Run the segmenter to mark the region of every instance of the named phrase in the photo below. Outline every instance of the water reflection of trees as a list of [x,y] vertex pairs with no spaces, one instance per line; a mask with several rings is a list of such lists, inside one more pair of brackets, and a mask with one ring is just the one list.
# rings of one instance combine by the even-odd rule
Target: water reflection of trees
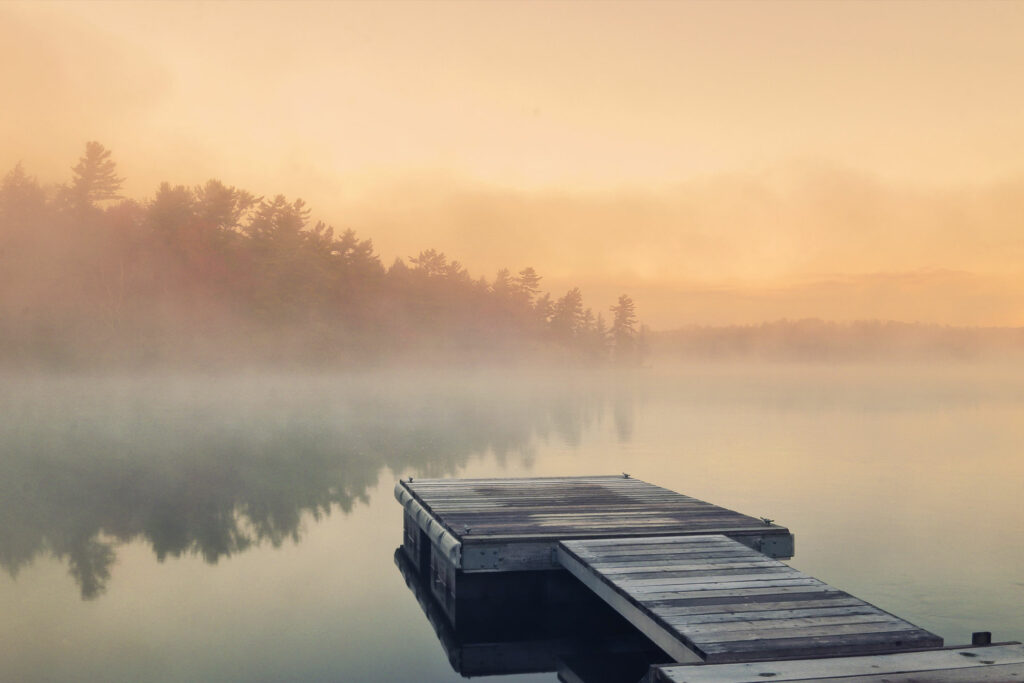
[[305,520],[318,519],[337,509],[347,513],[376,485],[383,470],[426,476],[451,476],[474,455],[492,453],[501,461],[511,457],[529,460],[535,440],[552,436],[576,445],[584,429],[602,416],[606,399],[595,383],[534,382],[496,377],[454,380],[431,375],[392,375],[336,378],[259,378],[7,379],[0,397],[0,563],[13,577],[40,555],[50,554],[66,562],[85,599],[103,593],[120,544],[145,538],[159,559],[197,553],[210,563],[258,544],[299,540]]

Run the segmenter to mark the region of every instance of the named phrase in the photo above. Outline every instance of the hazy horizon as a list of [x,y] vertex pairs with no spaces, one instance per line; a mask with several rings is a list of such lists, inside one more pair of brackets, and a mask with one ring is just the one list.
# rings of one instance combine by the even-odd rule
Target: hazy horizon
[[[940,637],[951,647],[987,631],[995,643],[1024,640],[1022,593],[1024,433],[1024,0],[683,0],[335,0],[0,0],[0,580],[0,679],[24,681],[412,681],[456,683],[502,670],[502,683],[638,680],[662,654],[624,619],[606,638],[574,600],[585,589],[549,571],[516,577],[513,595],[525,614],[504,613],[491,580],[459,579],[458,597],[482,611],[457,609],[451,547],[431,554],[392,491],[400,480],[626,476],[692,497],[693,525],[671,533],[705,533],[720,516],[700,500],[784,526],[798,538],[791,566]],[[816,627],[821,587],[796,578],[806,602],[784,609],[792,581],[725,551],[722,577],[679,578],[712,597],[674,593],[699,632],[726,632],[722,642],[748,642],[783,619],[719,616],[725,588],[768,577],[750,598],[797,626],[783,636],[850,633],[833,651],[878,653],[908,645],[884,618],[843,607]],[[459,537],[504,525],[489,498],[503,483],[460,484],[475,495]],[[605,535],[604,493],[586,483],[566,495],[593,536]],[[564,512],[528,493],[520,510],[556,543]],[[663,533],[665,508],[635,511],[638,534]],[[395,545],[416,546],[420,577],[396,567]],[[641,594],[667,579],[615,567]],[[740,650],[700,650],[711,661],[754,655]]]
[[475,277],[533,266],[551,293],[579,285],[588,301],[610,302],[623,291],[634,296],[641,321],[656,329],[808,318],[843,321],[876,319],[951,325],[1014,326],[1024,324],[1024,241],[1018,237],[1024,200],[1024,128],[1019,119],[1024,93],[1011,85],[1024,67],[1024,3],[864,3],[512,4],[396,4],[9,3],[0,8],[0,82],[13,96],[1,124],[0,169],[20,162],[43,182],[64,182],[85,140],[98,140],[112,150],[129,197],[151,197],[160,181],[193,185],[212,177],[259,194],[304,198],[317,218],[372,239],[384,264],[434,247],[461,261]]

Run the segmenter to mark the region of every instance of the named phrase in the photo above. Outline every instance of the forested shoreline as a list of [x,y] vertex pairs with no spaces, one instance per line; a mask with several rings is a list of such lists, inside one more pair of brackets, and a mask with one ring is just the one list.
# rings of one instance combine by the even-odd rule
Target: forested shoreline
[[214,366],[261,363],[289,366],[368,366],[397,360],[468,363],[529,361],[634,364],[642,358],[645,343],[632,300],[624,294],[605,314],[586,306],[577,287],[556,298],[541,289],[542,276],[530,267],[500,271],[491,279],[473,277],[461,263],[432,248],[385,266],[371,240],[311,219],[311,211],[301,199],[264,198],[213,179],[194,187],[164,183],[145,201],[120,197],[122,181],[109,150],[91,141],[65,184],[44,186],[20,164],[4,176],[0,191],[0,362],[8,366],[61,368],[166,365]]

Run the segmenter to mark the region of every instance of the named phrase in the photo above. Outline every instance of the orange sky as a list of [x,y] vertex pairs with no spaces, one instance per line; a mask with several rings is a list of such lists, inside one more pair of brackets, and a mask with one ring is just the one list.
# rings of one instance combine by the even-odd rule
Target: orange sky
[[146,196],[160,180],[195,184],[211,176],[262,193],[303,196],[321,218],[374,238],[386,262],[434,246],[463,261],[475,275],[533,264],[556,293],[579,283],[589,303],[604,308],[620,290],[633,292],[643,318],[658,329],[688,323],[752,322],[782,317],[885,318],[964,324],[1024,324],[1024,2],[573,3],[94,3],[0,4],[0,167],[21,161],[44,180],[63,180],[86,140],[97,139],[113,149],[132,196]]

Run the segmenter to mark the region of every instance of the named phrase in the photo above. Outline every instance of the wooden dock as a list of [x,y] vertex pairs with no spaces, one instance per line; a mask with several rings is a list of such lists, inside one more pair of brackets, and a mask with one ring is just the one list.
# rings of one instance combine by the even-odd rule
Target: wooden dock
[[[787,528],[624,476],[514,479],[412,480],[399,482],[394,493],[404,509],[403,552],[414,571],[420,574],[443,618],[455,625],[461,603],[497,595],[529,605],[560,600],[557,611],[572,615],[575,607],[598,596],[668,656],[649,661],[675,660],[676,664],[652,666],[644,680],[653,683],[737,683],[750,680],[806,681],[824,679],[837,683],[866,683],[926,681],[1024,681],[1024,652],[1018,644],[943,650],[941,637],[782,563],[793,555],[793,537]],[[589,668],[577,656],[575,673]],[[559,655],[562,667],[573,659]],[[488,622],[495,611],[485,606]]]
[[678,662],[723,662],[756,661],[917,650],[942,647],[942,638],[723,536],[707,536],[618,540],[563,541],[559,544],[558,559],[561,564]]
[[405,542],[411,559],[418,565],[425,561],[430,544],[453,568],[466,572],[558,569],[552,554],[558,542],[564,539],[725,534],[764,554],[785,559],[793,555],[793,537],[785,528],[635,479],[615,476],[509,479],[421,480],[400,481],[395,487],[395,496],[405,509]]
[[645,680],[650,683],[761,683],[765,680],[780,683],[808,683],[814,681],[834,683],[1005,683],[1024,681],[1024,644],[1008,643],[979,647],[966,647],[882,655],[822,659],[695,666],[669,666],[653,667]]

